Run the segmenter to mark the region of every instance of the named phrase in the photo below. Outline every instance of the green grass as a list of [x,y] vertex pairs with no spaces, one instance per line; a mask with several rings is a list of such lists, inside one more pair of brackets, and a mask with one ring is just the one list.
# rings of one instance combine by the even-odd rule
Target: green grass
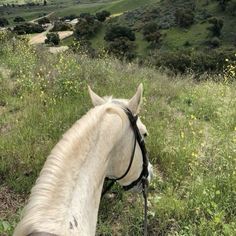
[[190,44],[196,48],[201,46],[204,38],[206,39],[209,33],[208,29],[206,28],[210,25],[207,23],[203,23],[205,24],[196,24],[192,26],[189,29],[173,28],[163,32],[166,33],[166,37],[164,37],[163,43],[162,47],[168,49],[168,50],[173,49],[181,49],[187,41],[191,43]]
[[[150,187],[148,220],[149,220],[149,235],[236,235],[236,221],[235,203],[236,199],[235,185],[236,181],[236,83],[217,83],[210,80],[196,83],[188,76],[171,77],[156,70],[129,63],[122,63],[118,60],[107,57],[100,59],[90,59],[85,56],[68,53],[52,55],[41,48],[37,49],[32,48],[20,41],[14,46],[10,39],[1,38],[0,52],[0,128],[1,132],[0,147],[0,185],[6,186],[16,192],[22,194],[28,194],[47,156],[65,131],[91,107],[87,89],[87,83],[91,85],[98,94],[128,98],[132,96],[137,86],[141,81],[144,85],[144,102],[141,114],[142,120],[147,126],[150,136],[147,140],[147,145],[156,175]],[[116,186],[118,194],[114,200],[103,198],[99,214],[97,235],[141,235],[142,213],[142,197],[131,193],[125,193]],[[18,210],[8,218],[0,217],[0,234],[11,235],[19,214]]]
[[31,20],[38,17],[44,13],[48,13],[54,11],[56,16],[64,16],[73,14],[78,15],[81,13],[87,12],[93,14],[97,12],[97,11],[106,10],[110,11],[112,13],[118,13],[134,9],[141,6],[155,2],[158,2],[158,0],[150,0],[146,1],[142,0],[124,0],[102,1],[83,1],[78,4],[76,4],[71,0],[67,1],[49,1],[48,6],[37,6],[29,8],[24,7],[20,8],[8,8],[7,13],[3,11],[3,15],[9,19],[11,24],[13,23],[12,20],[14,17],[19,15],[23,17],[27,20]]
[[73,44],[74,40],[74,36],[72,36],[74,35],[70,36],[62,40],[61,39],[60,45],[63,46],[69,46]]

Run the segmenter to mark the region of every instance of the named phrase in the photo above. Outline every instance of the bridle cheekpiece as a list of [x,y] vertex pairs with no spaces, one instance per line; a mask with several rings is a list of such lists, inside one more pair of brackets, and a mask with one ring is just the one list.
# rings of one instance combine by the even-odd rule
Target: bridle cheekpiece
[[131,168],[135,154],[135,151],[137,143],[138,142],[140,148],[142,153],[142,157],[143,161],[142,170],[139,177],[129,185],[123,187],[124,190],[127,191],[135,187],[141,185],[142,187],[142,191],[144,199],[144,236],[148,235],[147,234],[147,198],[148,176],[149,176],[148,165],[149,161],[148,160],[147,151],[145,146],[145,142],[138,128],[137,124],[138,116],[133,114],[127,107],[122,107],[122,108],[126,114],[130,122],[131,126],[132,129],[134,133],[135,139],[132,152],[130,161],[127,169],[123,175],[117,178],[107,178],[105,179],[110,181],[110,182],[103,191],[102,194],[102,198],[105,194],[105,193],[109,191],[114,184],[116,182],[124,178],[129,172]]

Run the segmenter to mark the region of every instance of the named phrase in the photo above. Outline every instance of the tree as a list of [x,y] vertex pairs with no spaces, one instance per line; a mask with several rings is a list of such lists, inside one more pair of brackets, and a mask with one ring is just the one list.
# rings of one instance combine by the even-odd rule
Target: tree
[[113,54],[119,58],[125,58],[130,60],[136,56],[135,53],[135,45],[134,43],[135,39],[135,35],[132,31],[132,29],[127,27],[114,25],[108,29],[106,33],[104,38],[107,42],[108,44],[106,48],[108,52],[109,53]]
[[177,9],[175,13],[175,20],[176,24],[180,26],[181,27],[187,27],[191,26],[194,22],[194,14],[193,10],[189,9],[179,8],[181,9]]
[[147,24],[146,24],[143,29],[143,33],[144,39],[151,43],[154,46],[158,45],[160,43],[162,35],[161,34],[159,30],[159,29],[158,25],[154,22],[152,22]]
[[107,19],[106,18],[110,16],[110,12],[109,12],[105,10],[104,10],[100,12],[98,12],[96,13],[96,17],[99,21],[103,22]]
[[225,11],[228,5],[228,3],[232,0],[217,0],[219,3],[219,5],[222,11]]
[[24,22],[26,20],[24,18],[20,16],[16,16],[13,21],[19,23],[20,22]]
[[70,24],[59,21],[56,21],[54,24],[53,28],[50,30],[51,32],[66,31],[71,30],[71,26]]
[[113,41],[118,38],[121,37],[125,37],[129,40],[131,41],[135,41],[135,35],[132,30],[131,28],[123,26],[115,25],[111,26],[106,32],[104,39],[107,41]]
[[221,19],[216,18],[213,18],[209,19],[209,23],[212,25],[209,27],[208,26],[208,30],[212,32],[212,36],[215,37],[215,36],[218,37],[221,35],[221,31],[223,27],[223,20]]
[[78,18],[78,22],[75,26],[74,35],[77,40],[86,39],[88,39],[92,37],[96,34],[99,29],[101,25],[101,22],[100,22],[93,16],[87,13],[85,14],[84,12],[84,15],[80,16],[79,20]]
[[16,25],[13,29],[13,30],[15,33],[20,35],[25,34],[40,33],[44,31],[43,27],[41,25],[32,23],[22,23],[24,24]]
[[108,52],[108,53],[112,54],[121,59],[125,58],[129,60],[133,59],[136,56],[135,51],[135,44],[131,41],[126,38],[127,37],[121,37],[114,39],[115,40],[109,42],[107,47],[106,48]]
[[58,33],[49,33],[45,36],[47,37],[45,40],[45,44],[58,45],[60,41],[60,39]]
[[3,17],[0,17],[0,27],[4,27],[8,25],[9,25],[9,23],[7,19]]
[[44,0],[43,3],[44,6],[48,5],[47,4],[47,0]]
[[50,22],[49,18],[45,17],[42,18],[38,20],[38,24],[42,25],[50,23]]

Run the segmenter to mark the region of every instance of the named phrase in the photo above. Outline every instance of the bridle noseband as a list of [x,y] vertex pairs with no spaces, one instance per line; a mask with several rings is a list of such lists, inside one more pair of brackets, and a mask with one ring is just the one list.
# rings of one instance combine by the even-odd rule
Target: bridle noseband
[[124,174],[118,178],[106,178],[106,180],[110,180],[110,182],[103,191],[102,194],[102,198],[105,194],[105,193],[109,191],[114,184],[116,182],[124,178],[129,172],[131,168],[135,154],[136,145],[138,141],[138,143],[142,153],[143,164],[142,167],[142,171],[137,179],[130,184],[126,186],[123,186],[123,190],[127,191],[138,185],[142,184],[142,191],[144,199],[144,236],[148,235],[147,234],[147,197],[148,177],[149,173],[148,168],[148,164],[149,162],[146,149],[144,140],[138,128],[137,123],[138,116],[134,116],[132,112],[127,108],[126,107],[122,107],[122,108],[126,114],[130,122],[135,138],[133,149],[128,167]]

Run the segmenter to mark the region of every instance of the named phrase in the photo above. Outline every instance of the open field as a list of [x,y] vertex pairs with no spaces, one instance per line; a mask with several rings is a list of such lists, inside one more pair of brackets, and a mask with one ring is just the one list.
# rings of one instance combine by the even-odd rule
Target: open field
[[[133,93],[140,82],[144,83],[144,100],[141,114],[141,118],[147,126],[150,135],[147,139],[147,145],[156,175],[150,187],[148,220],[149,224],[149,235],[224,235],[231,236],[236,234],[236,214],[235,210],[236,194],[235,190],[236,174],[236,83],[228,81],[228,74],[223,78],[216,75],[212,77],[205,75],[205,80],[196,83],[191,75],[173,77],[154,69],[130,63],[123,63],[107,56],[99,59],[91,59],[84,55],[75,55],[69,51],[62,54],[52,55],[41,47],[37,48],[26,45],[24,41],[13,42],[1,34],[0,55],[0,130],[1,134],[0,145],[0,190],[6,194],[0,194],[0,198],[4,200],[4,210],[0,211],[0,235],[12,235],[13,228],[18,220],[25,199],[28,195],[48,154],[64,132],[78,119],[91,108],[87,87],[89,83],[98,94],[129,98]],[[125,193],[118,187],[114,187],[114,198],[106,198],[102,200],[97,230],[97,235],[141,235],[142,211],[142,197],[131,193]]]

